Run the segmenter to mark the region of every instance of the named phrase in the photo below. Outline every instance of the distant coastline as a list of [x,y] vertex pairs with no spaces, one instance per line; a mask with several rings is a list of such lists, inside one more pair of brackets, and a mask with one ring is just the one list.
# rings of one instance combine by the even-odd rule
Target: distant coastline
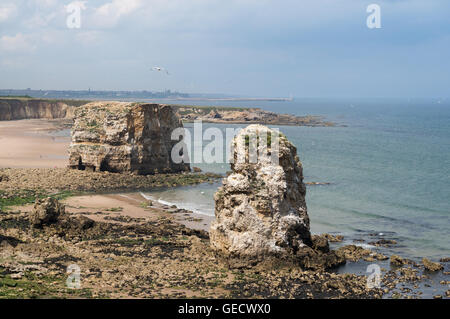
[[[206,123],[251,124],[279,125],[298,126],[335,126],[335,124],[326,120],[320,116],[308,115],[300,116],[288,114],[281,114],[260,109],[260,108],[213,106],[205,106],[174,104],[166,103],[177,109],[177,112],[183,122],[191,122],[200,120]],[[75,108],[93,101],[91,100],[61,99],[47,99],[31,98],[28,96],[14,96],[0,97],[0,120],[41,119],[70,119],[73,117]]]
[[280,102],[285,101],[292,101],[293,97],[245,97],[232,95],[216,94],[188,93],[184,93],[176,91],[167,90],[163,91],[149,91],[145,90],[139,91],[116,91],[86,90],[43,90],[21,89],[0,89],[0,97],[44,98],[45,99],[69,99],[102,100],[126,100],[128,101],[137,99],[147,101],[154,100],[181,101],[179,100],[190,101],[276,101]]

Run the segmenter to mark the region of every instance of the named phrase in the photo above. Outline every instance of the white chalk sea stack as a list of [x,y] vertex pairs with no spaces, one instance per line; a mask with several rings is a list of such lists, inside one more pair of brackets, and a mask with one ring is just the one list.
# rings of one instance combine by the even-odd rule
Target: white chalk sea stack
[[[305,198],[306,190],[303,180],[302,165],[297,155],[297,149],[284,135],[261,125],[250,125],[241,131],[233,140],[233,154],[232,173],[223,180],[223,185],[215,195],[215,212],[216,218],[211,227],[210,234],[210,240],[212,248],[223,256],[240,259],[245,263],[255,261],[259,261],[268,256],[278,256],[295,255],[299,250],[312,244]],[[277,152],[270,146],[277,144],[274,140],[278,134],[278,162],[273,160],[271,151]],[[256,160],[251,155],[253,149],[257,149],[259,153]]]

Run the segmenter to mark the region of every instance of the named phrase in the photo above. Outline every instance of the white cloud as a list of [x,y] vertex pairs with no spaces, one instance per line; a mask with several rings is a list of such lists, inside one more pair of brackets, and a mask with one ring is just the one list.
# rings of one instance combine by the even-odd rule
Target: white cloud
[[107,27],[111,27],[115,25],[119,21],[121,17],[128,15],[140,8],[144,1],[140,0],[112,0],[112,1],[101,6],[95,10],[95,19],[96,23],[100,26]]
[[37,5],[43,7],[51,7],[56,5],[58,1],[56,0],[34,0],[33,2]]
[[19,33],[14,36],[2,36],[0,39],[0,50],[3,52],[26,52],[33,51],[37,48],[36,47],[32,42],[29,36]]
[[0,65],[3,67],[14,69],[22,68],[28,64],[27,61],[24,60],[23,57],[15,57],[9,58],[11,57],[7,58],[2,58],[0,61]]
[[81,32],[75,35],[76,40],[84,45],[88,45],[97,44],[101,41],[101,33],[97,31],[88,31],[84,32]]
[[23,24],[31,28],[36,28],[47,27],[57,16],[57,12],[53,12],[46,15],[42,14],[36,14]]
[[14,15],[16,11],[16,7],[15,5],[10,3],[5,3],[7,4],[0,4],[0,22],[6,21],[7,20]]

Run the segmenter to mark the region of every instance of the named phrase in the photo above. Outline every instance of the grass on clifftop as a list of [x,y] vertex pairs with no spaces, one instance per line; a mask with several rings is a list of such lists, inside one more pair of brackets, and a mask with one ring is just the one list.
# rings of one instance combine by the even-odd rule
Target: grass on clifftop
[[51,103],[62,103],[66,104],[70,106],[78,107],[86,104],[91,102],[93,101],[88,100],[84,100],[64,99],[48,99],[34,98],[26,95],[24,96],[0,96],[0,100],[11,100],[32,101],[37,101]]
[[32,97],[27,95],[20,95],[16,96],[12,95],[7,95],[9,96],[0,96],[0,99],[32,99]]
[[[21,96],[0,96],[0,100],[10,100],[14,99],[32,101],[39,101],[51,103],[64,103],[70,106],[78,107],[84,105],[88,103],[94,102],[97,100],[87,100],[65,99],[54,99],[34,98],[27,95]],[[251,109],[258,109],[253,107],[239,107],[217,106],[211,106],[193,105],[171,104],[167,104],[176,108],[192,108],[200,110],[204,112],[204,113],[208,113],[213,110],[217,110],[220,111],[224,110],[233,111],[245,111]],[[133,102],[133,104],[152,104],[152,102],[148,102],[142,101],[144,102]],[[160,104],[165,104],[164,102]]]
[[[249,107],[238,107],[216,106],[207,106],[189,105],[171,104],[169,105],[177,109],[181,115],[189,114],[193,111],[189,110],[190,109],[200,110],[203,114],[207,114],[214,110],[217,111],[248,111],[252,109],[257,109],[259,108]],[[181,111],[183,112],[179,111],[179,109],[184,108],[188,110]]]

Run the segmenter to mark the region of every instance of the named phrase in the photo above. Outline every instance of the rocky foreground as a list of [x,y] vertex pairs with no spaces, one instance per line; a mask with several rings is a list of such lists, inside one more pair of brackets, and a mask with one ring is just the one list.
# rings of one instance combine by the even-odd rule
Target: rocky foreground
[[[420,292],[413,293],[411,289],[418,288],[431,272],[436,271],[439,264],[426,261],[426,269],[412,261],[396,256],[391,257],[391,271],[383,270],[380,288],[367,288],[367,277],[350,274],[338,274],[322,270],[305,270],[295,265],[263,263],[253,267],[231,268],[210,248],[208,232],[186,228],[175,221],[176,207],[171,210],[148,206],[144,209],[149,213],[141,218],[130,218],[111,208],[89,213],[79,206],[78,213],[69,213],[57,202],[51,199],[37,200],[34,208],[29,212],[12,211],[0,213],[0,298],[222,298],[380,298],[384,296],[395,298],[420,298]],[[337,252],[349,262],[364,261],[371,262],[384,260],[388,257],[354,245],[340,247]],[[67,288],[68,266],[79,266],[81,287],[75,289]],[[327,235],[312,237],[320,248],[328,241],[333,242],[341,241],[342,237]],[[450,290],[435,298],[450,297]],[[448,285],[448,281],[440,284]]]
[[[104,219],[96,222],[84,214],[68,215],[50,199],[37,202],[32,213],[13,212],[0,214],[1,233],[0,238],[0,298],[50,298],[54,297],[119,298],[127,297],[148,298],[193,298],[197,297],[212,298],[240,298],[379,298],[383,292],[379,289],[367,289],[366,277],[347,274],[341,275],[325,272],[304,271],[298,267],[268,267],[260,266],[249,269],[230,269],[215,257],[209,246],[209,234],[203,231],[194,231],[174,222],[171,215],[148,207],[149,216],[145,218],[111,218],[112,212],[97,212],[95,217]],[[68,275],[66,271],[70,264],[80,268],[81,289],[69,289],[66,285]]]

